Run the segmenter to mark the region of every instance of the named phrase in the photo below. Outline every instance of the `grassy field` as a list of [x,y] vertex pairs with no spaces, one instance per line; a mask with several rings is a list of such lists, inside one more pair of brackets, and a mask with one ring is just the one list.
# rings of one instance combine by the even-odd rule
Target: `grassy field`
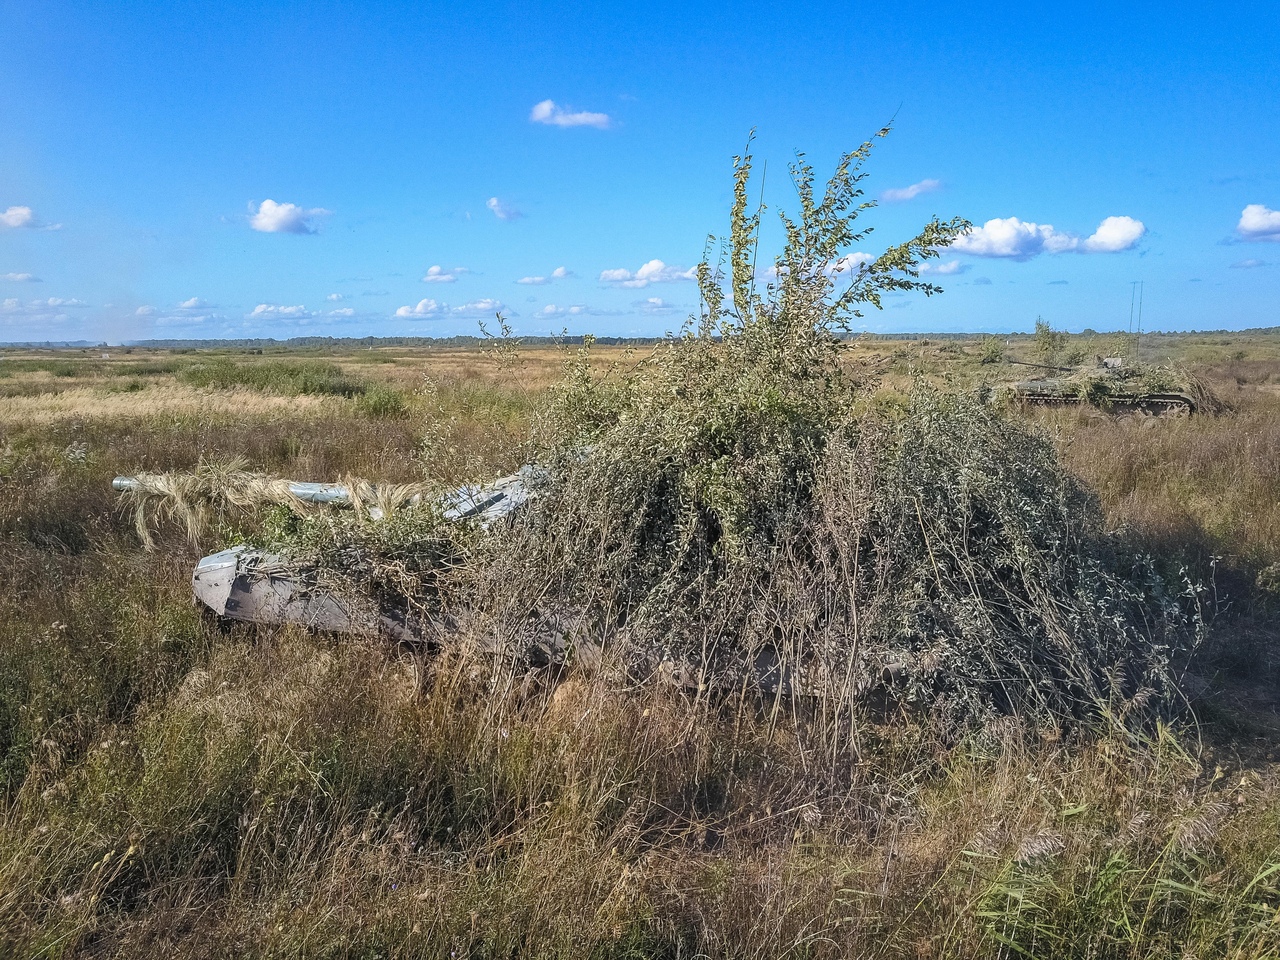
[[[812,708],[699,696],[657,684],[620,687],[572,668],[556,678],[481,671],[469,657],[282,629],[220,628],[192,607],[188,576],[201,551],[170,528],[147,553],[109,486],[113,476],[245,459],[255,469],[298,480],[461,481],[506,473],[527,459],[534,417],[572,352],[389,348],[350,351],[0,350],[0,955],[18,957],[1195,957],[1266,958],[1280,951],[1280,333],[1146,336],[1137,349],[1145,363],[1179,363],[1208,380],[1228,407],[1220,416],[1115,418],[1093,410],[1010,413],[1048,435],[1072,471],[1099,495],[1109,526],[1126,530],[1163,565],[1202,579],[1209,634],[1191,664],[1194,711],[1138,734],[972,738],[950,743],[910,720],[866,726],[857,752],[825,749]],[[890,405],[920,377],[961,393],[1028,376],[1032,338],[862,339],[846,345],[844,363]],[[654,348],[596,347],[594,367],[628,369]],[[1067,347],[1086,356],[1113,352],[1115,338],[1074,336]]]

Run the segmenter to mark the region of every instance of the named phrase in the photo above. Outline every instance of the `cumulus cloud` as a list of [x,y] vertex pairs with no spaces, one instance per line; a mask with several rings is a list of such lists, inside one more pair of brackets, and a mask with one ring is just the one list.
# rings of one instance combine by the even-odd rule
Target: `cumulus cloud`
[[315,315],[302,305],[283,306],[268,304],[258,304],[251,313],[245,315],[245,319],[304,319]]
[[355,309],[348,307],[344,308],[337,308],[328,312],[328,316],[341,317],[351,317],[355,315]]
[[30,227],[36,225],[32,208],[25,206],[9,206],[0,216],[0,225],[11,228]]
[[550,283],[554,280],[567,278],[573,276],[572,272],[565,267],[561,266],[553,270],[549,276],[528,276],[518,279],[515,283],[529,285],[544,285]]
[[576,127],[587,126],[605,130],[611,123],[610,117],[605,113],[578,111],[560,107],[552,99],[546,99],[534,105],[528,118],[531,122],[561,127]]
[[204,308],[208,306],[207,302],[198,297],[193,297],[178,303],[178,308],[188,310]]
[[52,230],[57,230],[61,228],[61,224],[46,224],[37,219],[31,207],[27,206],[8,206],[0,215],[0,227]]
[[1056,254],[1068,252],[1091,253],[1113,253],[1131,249],[1145,235],[1146,229],[1142,222],[1128,216],[1113,216],[1105,218],[1093,234],[1083,239],[1074,234],[1057,230],[1052,225],[1023,221],[1015,217],[993,219],[957,238],[951,248],[957,252],[982,257],[1003,258],[1026,261],[1042,253]]
[[25,273],[9,272],[11,273],[0,274],[0,280],[11,282],[41,282],[40,278],[36,277],[30,273]]
[[882,199],[891,203],[909,201],[920,195],[938,190],[942,185],[941,181],[936,179],[926,179],[902,188],[893,188],[885,190],[882,195]]
[[429,298],[424,298],[415,305],[400,306],[395,312],[395,316],[405,318],[438,318],[447,316],[464,317],[480,317],[493,315],[505,309],[504,305],[499,299],[483,298],[452,307],[445,303]]
[[340,302],[345,299],[344,295],[340,293],[332,293],[327,295],[325,299],[331,302]]
[[1254,258],[1248,258],[1231,264],[1231,268],[1238,269],[1252,269],[1270,266],[1269,262]]
[[250,225],[255,231],[273,233],[314,234],[318,230],[311,222],[313,218],[328,214],[332,211],[321,208],[305,208],[289,202],[278,203],[270,198],[262,201],[249,220]]
[[1247,241],[1267,241],[1280,242],[1280,210],[1273,210],[1262,204],[1249,204],[1243,210],[1236,229],[1240,238]]
[[138,317],[145,317],[150,316],[156,313],[156,307],[149,305],[144,305],[136,308],[134,315]]
[[464,267],[455,267],[447,270],[439,265],[433,265],[427,270],[425,275],[421,278],[422,282],[439,283],[453,283],[462,275],[470,271]]
[[653,283],[696,280],[696,270],[692,268],[686,269],[672,265],[668,265],[658,259],[652,259],[633,272],[624,268],[608,269],[600,272],[599,281],[626,288],[643,288]]
[[413,306],[407,305],[399,307],[395,312],[396,317],[438,317],[447,311],[447,307],[430,298],[424,298]]
[[517,209],[502,201],[497,196],[489,198],[486,202],[486,207],[499,219],[505,221],[513,221],[523,217],[523,213]]
[[1146,234],[1145,224],[1129,216],[1111,216],[1104,219],[1092,235],[1081,242],[1079,249],[1083,252],[1115,253],[1130,249]]
[[90,305],[84,301],[74,298],[67,299],[52,297],[45,300],[36,300],[31,302],[31,306],[36,307],[63,308],[84,308]]

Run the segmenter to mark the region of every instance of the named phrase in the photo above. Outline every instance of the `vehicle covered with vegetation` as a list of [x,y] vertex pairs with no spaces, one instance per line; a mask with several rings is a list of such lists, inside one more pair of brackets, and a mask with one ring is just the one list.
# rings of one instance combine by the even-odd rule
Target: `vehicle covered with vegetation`
[[1122,358],[1097,357],[1093,362],[1070,367],[1029,364],[1054,375],[1018,381],[1004,388],[1003,395],[1025,405],[1057,407],[1086,405],[1114,413],[1137,413],[1161,416],[1184,416],[1199,412],[1216,412],[1219,404],[1202,381],[1188,373],[1169,366],[1145,366],[1128,363]]

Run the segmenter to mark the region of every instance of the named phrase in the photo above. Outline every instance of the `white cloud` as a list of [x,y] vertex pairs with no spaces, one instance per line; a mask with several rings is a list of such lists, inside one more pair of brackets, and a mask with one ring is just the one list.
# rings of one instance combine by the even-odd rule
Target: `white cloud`
[[574,111],[560,107],[550,98],[536,104],[532,109],[529,116],[531,122],[561,127],[573,127],[588,126],[605,130],[611,123],[610,117],[604,113],[581,111]]
[[311,222],[312,218],[328,214],[332,211],[321,208],[307,209],[292,203],[278,203],[270,199],[262,200],[257,210],[250,218],[250,225],[255,231],[275,233],[313,234],[317,232],[316,228]]
[[1043,253],[1054,254],[1068,252],[1093,253],[1112,253],[1132,249],[1147,231],[1143,222],[1126,216],[1105,218],[1095,232],[1083,240],[1074,234],[1056,230],[1052,225],[1021,221],[1016,217],[993,219],[957,238],[951,248],[957,252],[982,257],[1005,258],[1024,261]]
[[501,301],[490,298],[481,298],[453,308],[450,312],[454,315],[461,316],[488,316],[496,313],[504,309],[504,305]]
[[77,299],[48,298],[24,302],[17,298],[7,298],[0,301],[0,318],[6,323],[26,324],[28,328],[38,335],[43,325],[66,322],[70,318],[65,310],[88,307],[90,305]]
[[1243,210],[1236,229],[1241,238],[1248,241],[1271,241],[1280,242],[1280,210],[1273,210],[1262,204],[1249,204]]
[[436,317],[442,315],[447,311],[447,307],[430,298],[424,298],[414,306],[401,306],[395,312],[395,316],[402,317]]
[[944,263],[925,262],[920,265],[919,272],[925,275],[954,275],[966,272],[970,267],[958,260],[952,260]]
[[538,317],[550,317],[571,316],[592,315],[596,312],[586,305],[573,305],[565,307],[561,307],[554,304],[546,304],[537,314]]
[[653,314],[662,314],[669,313],[675,310],[676,306],[659,297],[650,297],[643,300],[635,301],[632,305],[642,313]]
[[847,272],[858,272],[862,266],[874,262],[875,256],[865,252],[855,251],[840,258],[833,263],[829,265],[826,272],[832,275]]
[[909,201],[922,194],[938,190],[942,185],[940,180],[934,179],[926,179],[902,188],[893,188],[885,190],[881,198],[890,203]]
[[446,316],[471,317],[489,316],[504,309],[503,303],[497,299],[483,298],[450,308],[448,304],[429,298],[424,298],[415,305],[400,306],[395,312],[395,316],[409,318],[436,318]]
[[192,297],[177,304],[179,309],[189,310],[194,309],[200,309],[209,306],[204,300],[198,297]]
[[245,315],[245,319],[303,319],[312,317],[314,314],[309,311],[302,305],[282,306],[267,304],[258,304],[251,313]]
[[685,269],[674,265],[669,266],[659,259],[652,259],[633,272],[623,268],[609,269],[600,272],[599,281],[627,288],[643,288],[652,283],[696,280],[696,268]]
[[565,267],[561,266],[554,269],[549,276],[527,276],[514,281],[519,284],[530,285],[543,285],[551,283],[553,280],[566,279],[575,275]]
[[1252,269],[1270,266],[1269,262],[1254,258],[1249,258],[1230,264],[1231,268],[1240,269]]
[[37,229],[44,230],[61,230],[61,224],[45,224],[37,219],[31,207],[25,206],[10,206],[0,213],[0,227]]
[[36,223],[32,208],[25,206],[9,206],[0,216],[0,224],[9,228],[34,227]]
[[135,311],[135,316],[140,317],[145,317],[150,316],[156,313],[156,307],[149,305],[144,305],[139,307]]
[[25,273],[9,272],[11,273],[0,274],[0,280],[11,282],[40,282],[40,279],[29,273]]
[[498,197],[491,197],[486,202],[486,206],[498,219],[506,221],[511,221],[519,219],[523,217],[523,213],[500,200]]
[[343,317],[350,317],[354,316],[356,311],[352,308],[348,307],[346,308],[338,308],[328,312],[328,316]]
[[425,275],[421,278],[422,282],[452,283],[456,281],[460,275],[470,272],[466,267],[456,267],[451,269],[445,269],[438,265],[433,265],[427,270]]
[[1142,222],[1127,216],[1111,216],[1104,219],[1094,233],[1080,244],[1080,250],[1084,252],[1097,252],[1108,253],[1119,252],[1130,249],[1146,234],[1146,228]]
[[340,293],[332,293],[327,295],[325,299],[331,302],[340,302],[345,299],[344,295]]

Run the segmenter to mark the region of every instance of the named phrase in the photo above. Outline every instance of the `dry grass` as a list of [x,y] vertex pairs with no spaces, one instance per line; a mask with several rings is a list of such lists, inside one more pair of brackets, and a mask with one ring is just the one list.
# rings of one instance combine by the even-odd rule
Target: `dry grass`
[[[334,356],[345,372],[404,390],[411,400],[407,420],[368,420],[349,399],[189,391],[164,372],[143,376],[143,390],[113,395],[109,376],[67,377],[69,391],[3,399],[31,404],[0,418],[0,952],[16,957],[196,956],[457,957],[1270,957],[1280,952],[1280,756],[1259,717],[1276,713],[1274,601],[1256,588],[1256,574],[1279,558],[1276,370],[1234,344],[1190,343],[1237,409],[1221,418],[1146,422],[1054,414],[1048,422],[1074,470],[1097,488],[1112,524],[1130,526],[1165,558],[1199,565],[1221,556],[1219,646],[1250,633],[1250,656],[1201,665],[1220,674],[1200,728],[1157,729],[1149,738],[1066,743],[1011,727],[1000,737],[946,744],[912,725],[864,726],[858,757],[823,749],[821,718],[804,703],[722,702],[659,687],[630,688],[580,670],[555,678],[492,663],[278,630],[218,630],[190,607],[188,577],[197,552],[167,527],[158,551],[146,554],[108,486],[114,474],[191,468],[244,456],[254,470],[309,481],[356,475],[397,482],[503,472],[523,454],[529,411],[561,359],[550,350],[522,370],[477,353],[397,355],[394,363]],[[969,356],[925,351],[927,362],[965,382],[980,375],[975,343]],[[857,356],[893,356],[893,342],[858,345]],[[55,413],[65,393],[75,393],[81,413]],[[1235,670],[1252,681],[1243,712]]]

